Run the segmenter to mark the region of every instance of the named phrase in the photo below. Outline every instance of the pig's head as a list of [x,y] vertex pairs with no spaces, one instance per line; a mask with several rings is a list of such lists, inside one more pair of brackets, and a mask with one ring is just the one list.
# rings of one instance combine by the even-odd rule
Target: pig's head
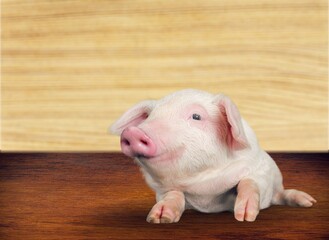
[[248,147],[249,145],[242,126],[242,120],[238,110],[234,103],[227,97],[221,94],[217,95],[213,95],[209,93],[197,90],[188,89],[177,92],[159,100],[144,101],[134,106],[126,112],[112,125],[111,132],[121,136],[121,147],[124,154],[137,160],[137,162],[143,166],[160,171],[166,169],[173,169],[178,170],[183,173],[187,171],[191,173],[211,166],[220,162],[225,163],[229,155],[235,152]]

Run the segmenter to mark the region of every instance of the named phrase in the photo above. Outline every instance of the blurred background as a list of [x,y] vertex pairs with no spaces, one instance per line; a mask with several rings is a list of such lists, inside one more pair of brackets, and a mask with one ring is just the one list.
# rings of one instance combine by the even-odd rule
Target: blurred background
[[160,98],[174,91],[186,88],[195,88],[217,93],[221,92],[230,96],[238,106],[243,116],[254,129],[263,148],[272,151],[328,151],[328,8],[326,0],[247,0],[209,0],[181,1],[137,0],[133,1],[83,0],[26,1],[20,0],[2,0],[2,99],[1,151],[119,151],[119,137],[109,135],[106,130],[123,112],[140,100]]

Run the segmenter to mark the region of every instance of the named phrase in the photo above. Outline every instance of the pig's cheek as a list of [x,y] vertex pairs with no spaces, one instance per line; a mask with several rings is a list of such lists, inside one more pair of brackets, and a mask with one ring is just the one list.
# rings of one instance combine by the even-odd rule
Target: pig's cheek
[[186,137],[187,145],[192,149],[195,154],[196,150],[197,149],[206,149],[209,144],[209,136],[211,136],[211,130],[204,120],[204,122],[198,122],[194,121],[188,123],[188,129],[189,127],[188,133]]
[[208,122],[204,120],[203,121],[189,120],[188,123],[189,128],[196,128],[201,130],[205,132],[210,132],[210,129],[209,129],[207,124]]
[[190,132],[189,130],[190,135],[188,139],[189,143],[188,146],[192,149],[195,154],[195,149],[199,149],[201,153],[206,154],[210,152],[216,152],[217,147],[216,147],[218,144],[218,140],[214,131],[213,125],[208,121],[198,122],[194,121],[196,122],[189,123]]

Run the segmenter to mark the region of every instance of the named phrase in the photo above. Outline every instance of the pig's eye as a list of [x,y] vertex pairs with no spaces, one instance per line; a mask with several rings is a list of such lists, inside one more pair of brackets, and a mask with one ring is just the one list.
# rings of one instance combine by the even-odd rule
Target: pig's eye
[[198,114],[194,113],[192,116],[193,119],[196,120],[201,120],[201,116]]

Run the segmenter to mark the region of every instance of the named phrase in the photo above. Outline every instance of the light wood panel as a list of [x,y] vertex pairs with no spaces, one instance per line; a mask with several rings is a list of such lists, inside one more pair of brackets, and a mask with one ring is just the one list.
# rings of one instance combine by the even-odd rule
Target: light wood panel
[[117,137],[107,135],[107,127],[130,106],[145,98],[159,98],[173,91],[185,88],[196,88],[216,92],[224,92],[235,100],[243,115],[254,128],[263,147],[268,150],[328,150],[327,45],[327,1],[282,1],[200,1],[73,1],[39,1],[3,0],[2,5],[2,37],[3,41],[2,78],[2,150],[8,151],[61,150],[66,151],[119,150],[119,141]]

